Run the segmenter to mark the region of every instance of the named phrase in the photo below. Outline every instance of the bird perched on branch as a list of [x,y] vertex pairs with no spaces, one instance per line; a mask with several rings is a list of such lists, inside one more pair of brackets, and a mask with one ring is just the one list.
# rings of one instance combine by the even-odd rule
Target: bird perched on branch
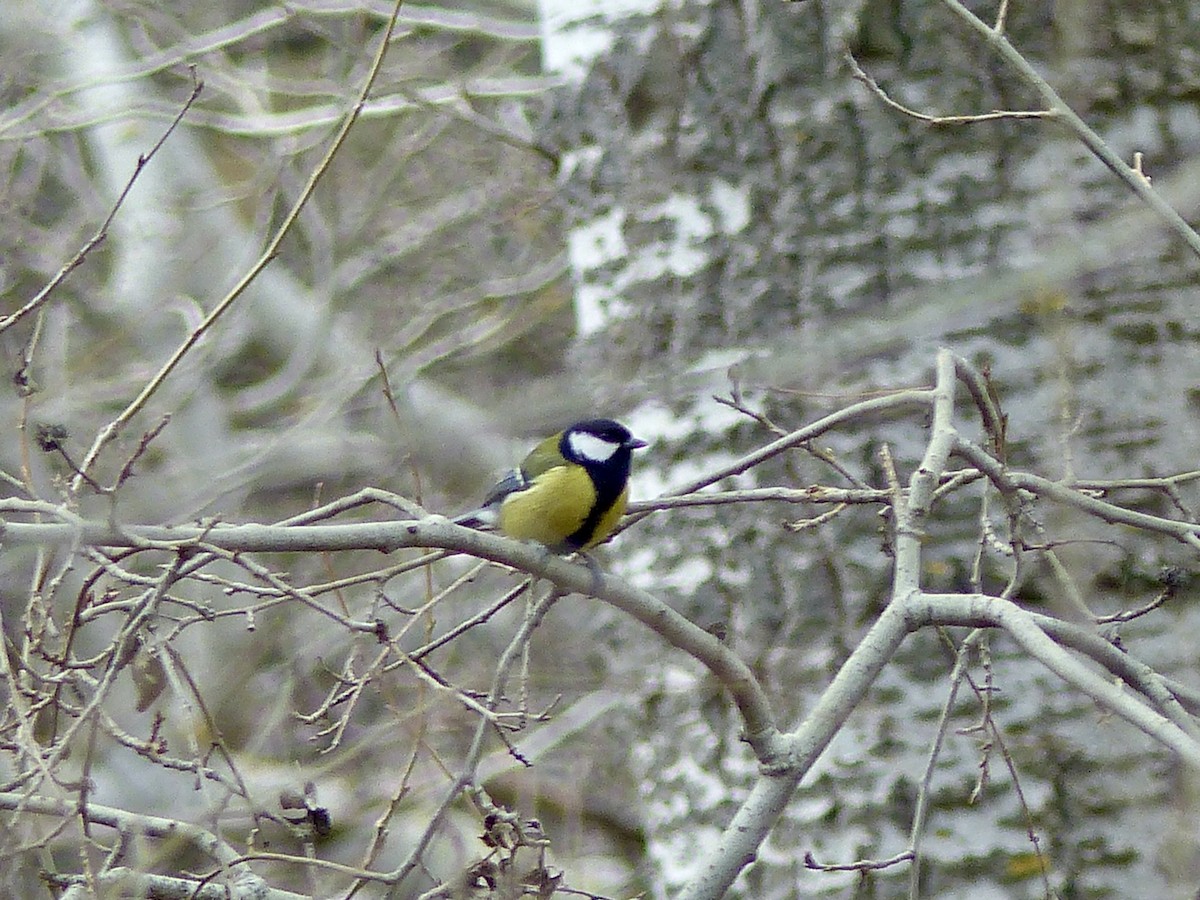
[[556,554],[587,550],[609,538],[626,508],[632,451],[647,445],[633,436],[626,427],[611,419],[599,418],[580,421],[542,441],[529,453],[519,467],[508,472],[490,491],[480,508],[455,518],[454,522],[473,528],[495,530],[509,537],[540,542]]

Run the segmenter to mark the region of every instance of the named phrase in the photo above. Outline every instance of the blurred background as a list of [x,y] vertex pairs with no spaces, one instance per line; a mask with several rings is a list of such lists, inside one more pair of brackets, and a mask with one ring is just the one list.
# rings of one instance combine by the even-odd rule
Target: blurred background
[[[939,115],[1039,108],[1038,96],[938,2],[681,2],[662,5],[541,1],[407,5],[364,113],[273,260],[100,457],[93,477],[111,485],[148,432],[169,416],[114,497],[84,487],[69,500],[79,514],[124,522],[275,521],[369,486],[399,493],[438,513],[464,510],[537,439],[586,414],[615,415],[653,445],[638,461],[633,494],[648,500],[813,419],[878,391],[929,383],[935,348],[946,345],[989,370],[1008,419],[1008,463],[1056,479],[1148,478],[1195,470],[1200,432],[1198,262],[1067,129],[1030,119],[934,127],[891,110],[848,73],[843,47],[904,106]],[[74,462],[258,257],[300,193],[364,80],[391,8],[387,2],[8,2],[0,19],[0,316],[21,310],[99,228],[136,168],[202,79],[202,94],[143,170],[102,241],[36,311],[0,330],[0,349],[15,386],[0,397],[0,466],[9,498],[67,499],[68,463],[33,446],[36,425],[63,426]],[[379,646],[300,605],[246,590],[254,579],[229,561],[182,585],[145,645],[169,661],[169,687],[139,710],[139,683],[122,675],[103,705],[111,721],[86,755],[96,802],[200,822],[241,840],[282,791],[311,782],[334,824],[316,854],[360,865],[380,817],[391,826],[374,859],[381,870],[399,864],[429,819],[468,740],[472,716],[403,668],[372,668]],[[684,883],[756,774],[728,703],[699,667],[598,602],[559,602],[534,640],[523,683],[531,709],[557,712],[512,738],[535,765],[525,768],[497,742],[485,768],[492,797],[540,819],[569,886],[607,896],[660,895]],[[1194,896],[1199,878],[1197,784],[1163,751],[996,640],[994,705],[1024,793],[999,761],[973,804],[983,738],[954,732],[938,758],[923,896],[1058,897]],[[747,504],[663,512],[618,537],[603,564],[655,591],[700,625],[719,627],[764,681],[785,724],[800,721],[887,597],[890,569],[875,507],[853,508],[819,528],[793,533],[781,524],[822,511]],[[738,887],[738,897],[903,897],[906,867],[859,875],[807,872],[804,851],[829,864],[902,852],[952,657],[933,633],[915,635],[825,756]],[[1155,184],[1189,222],[1200,213],[1200,13],[1175,0],[1128,4],[1072,1],[1011,8],[1009,39],[1127,162],[1139,151]],[[485,607],[515,582],[504,572],[362,554],[263,557],[261,562],[358,619],[381,617],[410,651]],[[1149,601],[1163,566],[1196,567],[1188,549],[1046,505],[1033,513],[1063,565],[1035,564],[1017,599],[1055,613],[1078,595],[1100,616]],[[61,629],[80,602],[117,604],[79,629],[77,656],[102,653],[138,580],[159,574],[164,557],[136,554],[123,581],[110,560],[20,549],[0,555],[0,608],[9,658],[19,659],[33,611]],[[884,484],[876,453],[886,441],[905,472],[924,446],[924,421],[865,421],[727,482],[724,487]],[[1123,646],[1158,669],[1195,685],[1195,589],[1173,604],[1120,630]],[[978,492],[946,503],[928,540],[926,586],[964,590],[980,536]],[[511,607],[432,654],[430,665],[460,686],[481,690],[522,613]],[[458,803],[405,896],[416,896],[484,854],[477,813]],[[46,862],[13,830],[0,890],[29,896]],[[1171,504],[1160,492],[1122,492],[1122,504],[1193,520],[1200,497],[1190,481]],[[348,890],[334,875],[281,867],[272,883],[328,897]],[[171,758],[211,763],[224,781],[168,766],[132,741],[165,740]],[[1010,562],[985,552],[985,589],[1002,589]],[[302,720],[357,677],[362,697]],[[67,838],[51,844],[57,866],[75,872],[79,851]],[[0,775],[8,788],[27,764],[6,744]],[[979,708],[964,697],[955,727],[974,724]],[[735,394],[759,419],[714,401]],[[1039,832],[1047,881],[1027,835]],[[215,740],[233,760],[207,760]],[[350,516],[396,517],[371,506]],[[281,829],[279,848],[303,849]]]

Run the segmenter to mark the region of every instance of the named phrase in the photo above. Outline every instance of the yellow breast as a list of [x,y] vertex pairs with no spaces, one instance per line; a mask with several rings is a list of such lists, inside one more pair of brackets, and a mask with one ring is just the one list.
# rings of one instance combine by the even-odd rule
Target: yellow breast
[[[596,493],[593,483],[586,470],[578,466],[556,466],[539,475],[530,487],[507,496],[499,508],[498,527],[502,534],[518,539],[538,541],[557,552],[579,549],[586,550],[607,538],[620,520],[627,504],[627,490],[623,490],[611,507],[599,516],[589,534],[576,535],[585,524],[595,501]],[[575,535],[580,544],[576,547],[566,542]]]

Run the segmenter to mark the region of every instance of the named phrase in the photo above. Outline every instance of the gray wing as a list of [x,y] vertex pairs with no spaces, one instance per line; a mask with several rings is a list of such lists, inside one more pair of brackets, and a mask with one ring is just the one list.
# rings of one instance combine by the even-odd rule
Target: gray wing
[[511,494],[529,488],[529,482],[521,470],[515,468],[506,472],[487,494],[481,507],[456,517],[452,521],[465,526],[478,529],[487,529],[495,526],[499,507],[505,498]]

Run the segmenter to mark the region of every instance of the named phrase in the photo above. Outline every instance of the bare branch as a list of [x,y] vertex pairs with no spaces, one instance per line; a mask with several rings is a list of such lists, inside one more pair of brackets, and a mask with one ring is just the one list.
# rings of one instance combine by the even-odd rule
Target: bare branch
[[259,274],[276,256],[284,238],[298,219],[323,175],[327,172],[358,118],[381,69],[403,0],[396,0],[392,13],[381,37],[378,49],[356,100],[347,114],[324,156],[317,164],[293,205],[257,260],[230,291],[213,308],[172,354],[168,360],[118,416],[101,429],[81,464],[80,473],[71,482],[71,492],[78,492],[83,483],[82,473],[89,472],[103,449],[144,406],[179,363],[234,303]]
[[144,169],[189,112],[205,86],[197,77],[195,67],[190,67],[193,84],[191,93],[156,143],[145,153],[139,156],[133,172],[111,208],[108,215],[93,235],[79,250],[34,297],[18,310],[0,320],[0,334],[42,306],[52,294],[66,279],[108,235],[109,228]]
[[957,115],[934,115],[923,113],[905,106],[894,99],[881,88],[875,80],[863,70],[851,52],[845,51],[843,58],[849,66],[854,79],[865,85],[880,101],[890,108],[906,116],[933,126],[953,126],[1014,119],[1054,119],[1058,114],[1052,109],[1022,111],[1010,110],[997,110],[986,113]]

